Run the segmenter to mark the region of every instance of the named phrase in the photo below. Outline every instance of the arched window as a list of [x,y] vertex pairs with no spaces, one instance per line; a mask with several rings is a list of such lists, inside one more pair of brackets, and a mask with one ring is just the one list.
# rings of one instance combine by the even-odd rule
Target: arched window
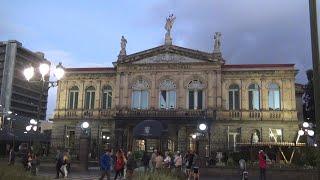
[[204,85],[201,81],[197,80],[190,81],[187,87],[188,89],[188,108],[191,109],[202,109],[204,105],[204,95],[203,93]]
[[108,85],[104,87],[102,91],[103,95],[102,102],[102,109],[110,109],[112,105],[112,87],[109,85]]
[[249,100],[249,110],[260,110],[260,92],[259,88],[260,89],[258,85],[256,84],[251,84],[248,89],[250,90],[248,90]]
[[274,83],[273,83],[269,85],[268,98],[269,110],[280,110],[280,89],[278,85]]
[[149,86],[146,80],[141,79],[139,80],[133,84],[132,89],[133,89],[132,96],[132,108],[139,109],[147,109],[148,107],[148,100],[149,94],[148,90]]
[[229,86],[229,110],[239,110],[240,108],[239,92],[239,88],[240,89],[238,85],[234,84],[233,84]]
[[95,95],[95,88],[92,86],[91,86],[87,88],[85,94],[85,109],[94,109]]
[[176,85],[170,80],[164,80],[164,81],[160,83],[160,94],[159,105],[161,109],[174,109],[176,106]]
[[78,107],[78,102],[79,88],[76,86],[72,86],[74,87],[70,88],[69,93],[69,108],[72,109],[77,109]]

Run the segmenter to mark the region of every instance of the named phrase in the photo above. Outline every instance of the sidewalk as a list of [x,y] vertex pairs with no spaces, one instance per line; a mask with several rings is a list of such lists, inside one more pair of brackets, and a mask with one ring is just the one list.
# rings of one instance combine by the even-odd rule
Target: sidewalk
[[[266,173],[267,175],[267,179],[278,180],[284,180],[288,179],[293,180],[301,180],[305,179],[312,180],[317,180],[317,171],[313,170],[299,169],[267,169]],[[222,167],[220,168],[216,167],[214,168],[204,168],[200,169],[201,180],[217,179],[216,180],[222,179],[227,180],[239,179],[240,175],[239,174],[239,169]],[[71,168],[70,179],[98,179],[100,174],[99,167],[89,167],[88,171],[85,172],[80,170],[79,164],[71,164]],[[55,163],[41,163],[40,170],[39,174],[49,177],[55,177]],[[249,175],[249,179],[259,179],[259,169],[248,169]]]

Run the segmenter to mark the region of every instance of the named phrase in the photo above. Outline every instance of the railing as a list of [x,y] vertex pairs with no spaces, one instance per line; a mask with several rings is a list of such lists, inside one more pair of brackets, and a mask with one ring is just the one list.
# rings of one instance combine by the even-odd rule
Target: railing
[[254,110],[247,110],[231,111],[226,110],[222,111],[218,111],[217,114],[217,119],[222,120],[278,120],[289,121],[293,121],[297,120],[297,111],[281,110],[283,111],[276,111],[260,110],[262,111]]
[[165,110],[159,109],[147,109],[149,110],[133,109],[123,108],[121,109],[107,109],[101,110],[103,109],[85,110],[86,109],[73,110],[69,109],[65,110],[55,110],[55,118],[98,118],[115,117],[113,116],[122,117],[208,117],[212,118],[215,117],[215,110],[196,110],[174,109],[167,109],[169,110],[163,109]]

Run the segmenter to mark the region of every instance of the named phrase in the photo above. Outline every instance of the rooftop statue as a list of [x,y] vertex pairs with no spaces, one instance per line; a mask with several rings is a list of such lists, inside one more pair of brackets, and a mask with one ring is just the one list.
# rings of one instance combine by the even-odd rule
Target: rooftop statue
[[215,32],[214,39],[214,53],[220,53],[221,51],[220,52],[221,42],[221,33],[219,32]]
[[166,18],[166,22],[165,27],[166,31],[167,31],[165,35],[165,44],[168,45],[172,45],[172,40],[171,35],[170,35],[173,24],[176,18],[176,17],[173,16],[173,14],[170,14],[168,18]]
[[125,36],[122,36],[121,41],[121,48],[119,56],[125,56],[126,54],[126,48],[127,40],[123,37]]

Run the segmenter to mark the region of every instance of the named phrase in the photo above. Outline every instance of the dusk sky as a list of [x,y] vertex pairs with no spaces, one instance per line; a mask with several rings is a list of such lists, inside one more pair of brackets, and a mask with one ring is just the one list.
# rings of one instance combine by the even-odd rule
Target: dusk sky
[[[33,0],[0,0],[0,41],[14,39],[19,41],[27,48],[33,51],[41,51],[45,53],[45,57],[54,64],[61,61],[65,67],[99,67],[112,66],[112,62],[116,60],[119,53],[121,35],[125,36],[127,40],[127,54],[133,53],[155,47],[163,44],[165,32],[164,26],[166,18],[171,12],[177,17],[172,30],[173,44],[185,47],[209,52],[213,51],[213,34],[218,31],[222,33],[222,52],[227,64],[294,63],[296,68],[300,71],[296,78],[297,82],[302,83],[306,82],[305,71],[312,66],[310,43],[309,8],[307,0],[270,0],[266,1],[254,0],[229,0],[225,1],[217,0],[158,0],[124,1],[94,0],[90,1],[80,0],[56,1]],[[48,117],[51,117],[55,106],[56,88],[51,88],[49,94]]]

